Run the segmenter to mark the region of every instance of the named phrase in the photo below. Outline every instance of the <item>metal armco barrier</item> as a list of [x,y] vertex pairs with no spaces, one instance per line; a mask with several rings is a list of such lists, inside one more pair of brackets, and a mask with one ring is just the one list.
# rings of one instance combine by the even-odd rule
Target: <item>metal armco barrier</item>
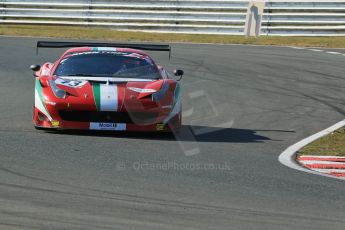
[[[0,24],[27,24],[50,25],[66,25],[108,27],[112,29],[131,31],[204,34],[244,35],[247,15],[248,8],[250,1],[245,0],[128,0],[107,1],[103,0],[44,0],[1,0],[0,5]],[[299,36],[345,36],[345,0],[292,0],[288,1],[276,0],[260,0],[265,2],[265,7],[262,15],[260,35]]]
[[311,1],[291,0],[289,1],[267,0],[265,6],[265,11],[262,22],[261,35],[301,36],[345,36],[345,0],[315,0]]

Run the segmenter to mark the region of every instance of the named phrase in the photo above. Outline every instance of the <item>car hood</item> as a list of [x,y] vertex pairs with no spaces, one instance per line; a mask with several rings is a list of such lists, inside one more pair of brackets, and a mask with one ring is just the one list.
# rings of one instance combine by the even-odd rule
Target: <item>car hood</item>
[[116,93],[118,98],[126,98],[126,95],[140,99],[152,94],[160,90],[164,81],[163,79],[155,80],[146,79],[128,78],[114,78],[92,77],[60,77],[55,79],[55,82],[58,87],[66,91],[71,95],[76,97],[87,94],[92,92],[94,96],[98,93],[109,93],[113,92]]

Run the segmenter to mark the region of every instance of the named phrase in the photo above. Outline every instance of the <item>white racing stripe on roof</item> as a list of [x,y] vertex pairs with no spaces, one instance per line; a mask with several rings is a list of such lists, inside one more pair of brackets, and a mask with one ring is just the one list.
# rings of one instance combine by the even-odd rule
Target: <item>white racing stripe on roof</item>
[[117,50],[117,48],[111,47],[97,47],[97,49],[96,47],[97,51],[112,51],[116,52]]

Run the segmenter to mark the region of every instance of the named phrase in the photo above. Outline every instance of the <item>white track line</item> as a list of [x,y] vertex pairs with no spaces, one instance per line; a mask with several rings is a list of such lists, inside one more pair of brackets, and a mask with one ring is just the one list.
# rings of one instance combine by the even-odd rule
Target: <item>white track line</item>
[[[258,47],[264,47],[285,48],[306,49],[308,48],[306,47],[293,47],[289,45],[269,45],[251,44],[231,43],[222,43],[202,42],[201,43],[195,42],[177,42],[179,41],[171,42],[170,41],[162,42],[157,41],[154,43],[161,44],[167,44],[165,43],[174,44],[180,44],[191,45],[189,44],[196,45],[206,45],[227,46],[237,46]],[[0,35],[0,38],[23,38],[40,39],[44,39],[73,40],[71,41],[76,40],[78,39],[68,38],[58,38],[43,36],[29,36],[21,35],[23,36],[17,35],[19,36],[7,35]],[[148,40],[137,40],[137,42],[142,43],[151,42],[152,44],[152,41]],[[104,43],[104,40],[100,39],[92,39],[90,40],[97,41],[103,41]],[[318,48],[316,47],[309,47],[312,48]],[[111,39],[107,41],[111,42]]]
[[300,50],[306,50],[316,52],[323,52],[329,54],[337,55],[341,55],[345,56],[345,54],[340,52],[332,51],[327,51],[327,48],[326,48],[323,50],[315,48],[299,47],[290,46],[290,48]]
[[289,48],[300,50],[304,50],[307,48],[303,47],[289,46]]
[[[182,44],[191,45],[189,44],[198,45],[206,45],[227,46],[238,46],[259,47],[264,47],[285,48],[290,48],[294,49],[303,50],[316,49],[321,47],[302,47],[287,45],[270,45],[250,44],[246,44],[228,43],[230,44],[221,43],[203,42],[205,43],[189,42],[176,42],[178,41],[172,42],[168,42],[170,41],[164,42],[160,42],[158,41],[154,43],[160,44],[164,44],[168,43],[173,44]],[[22,38],[43,39],[49,39],[70,40],[76,40],[78,39],[68,38],[57,38],[46,36],[31,36],[19,35],[15,36],[11,35],[0,35],[0,38]],[[149,42],[153,42],[148,40],[144,40],[142,41],[136,41],[142,43]],[[345,48],[326,48],[329,49],[345,50]],[[92,39],[90,40],[97,41],[103,41],[105,40],[99,39]],[[111,40],[108,41],[111,42]],[[324,51],[326,50],[321,50]]]
[[313,49],[309,49],[307,50],[318,52],[323,52],[325,50]]
[[334,54],[338,55],[343,54],[339,52],[327,51],[325,52],[329,54]]
[[296,156],[295,157],[296,152],[305,146],[321,137],[326,135],[344,126],[345,126],[345,120],[343,120],[339,122],[330,127],[311,136],[306,138],[291,146],[281,153],[278,159],[280,163],[284,165],[293,169],[313,174],[342,180],[345,180],[345,178],[341,178],[334,176],[326,174],[321,173],[316,171],[313,171],[303,167],[296,162],[295,160]]

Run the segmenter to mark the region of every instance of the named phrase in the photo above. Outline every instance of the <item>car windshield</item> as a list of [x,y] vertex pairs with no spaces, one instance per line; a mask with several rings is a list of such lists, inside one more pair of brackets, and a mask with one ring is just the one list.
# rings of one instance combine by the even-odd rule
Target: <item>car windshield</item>
[[159,73],[152,60],[147,56],[135,53],[123,52],[108,52],[91,52],[73,53],[62,59],[54,73],[55,76],[80,76],[103,77],[135,78],[154,79],[159,79]]

